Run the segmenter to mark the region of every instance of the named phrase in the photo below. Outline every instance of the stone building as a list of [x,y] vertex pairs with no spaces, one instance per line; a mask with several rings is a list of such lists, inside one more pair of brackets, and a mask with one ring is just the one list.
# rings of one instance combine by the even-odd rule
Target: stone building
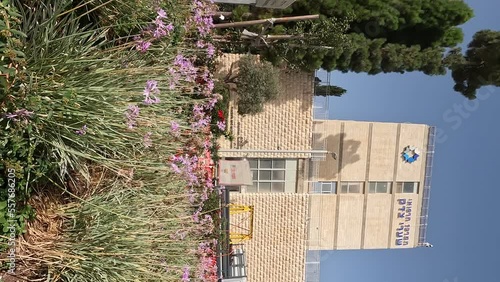
[[[310,73],[283,71],[280,77],[282,92],[279,99],[264,106],[264,112],[249,116],[239,116],[233,96],[230,106],[228,127],[235,137],[233,141],[221,140],[221,156],[227,158],[248,158],[253,175],[253,186],[233,187],[232,202],[254,206],[254,235],[251,241],[245,242],[248,261],[248,279],[252,282],[290,282],[317,281],[319,274],[319,259],[311,259],[319,250],[362,249],[393,249],[426,246],[426,235],[435,128],[428,125],[315,119],[313,114],[314,74]],[[220,72],[227,71],[231,64],[239,59],[239,55],[227,55],[221,58]]]

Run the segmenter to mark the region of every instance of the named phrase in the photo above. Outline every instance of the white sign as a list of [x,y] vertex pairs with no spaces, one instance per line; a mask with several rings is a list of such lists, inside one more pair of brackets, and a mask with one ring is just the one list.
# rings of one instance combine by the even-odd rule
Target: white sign
[[226,186],[235,186],[246,185],[250,186],[253,185],[252,178],[252,174],[248,160],[219,160],[219,184]]
[[256,0],[256,6],[259,7],[265,8],[280,9],[284,9],[288,7],[297,0]]

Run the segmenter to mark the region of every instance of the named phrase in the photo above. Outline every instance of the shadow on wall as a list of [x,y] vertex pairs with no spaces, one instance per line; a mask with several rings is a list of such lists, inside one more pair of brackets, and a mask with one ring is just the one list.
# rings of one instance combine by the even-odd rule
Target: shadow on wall
[[[288,102],[298,100],[300,105],[300,110],[303,112],[307,112],[312,110],[313,102],[313,94],[314,90],[313,81],[313,74],[289,69],[279,69],[279,75],[280,93],[276,99],[266,102],[265,104],[276,106],[281,106],[288,103]],[[229,77],[229,80],[236,78],[232,83],[226,84],[230,88],[234,95],[230,95],[232,101],[236,106],[238,93],[237,80],[239,69],[238,62],[237,60],[230,63],[230,64],[226,62],[221,66],[216,74],[216,80],[223,82]],[[257,56],[253,57],[257,60]]]
[[[313,133],[313,150],[326,150],[329,152],[324,161],[318,161],[319,165],[319,177],[322,179],[337,179],[338,173],[344,169],[348,165],[358,162],[361,158],[358,153],[361,143],[359,140],[349,139],[345,133],[334,134],[325,136],[321,133]],[[310,177],[313,177],[316,173],[310,168]]]
[[312,111],[313,103],[313,95],[314,89],[312,81],[314,75],[307,73],[298,71],[283,69],[280,72],[280,94],[277,99],[269,101],[268,104],[275,106],[279,106],[284,104],[290,101],[299,100],[300,104],[300,111],[305,112]]

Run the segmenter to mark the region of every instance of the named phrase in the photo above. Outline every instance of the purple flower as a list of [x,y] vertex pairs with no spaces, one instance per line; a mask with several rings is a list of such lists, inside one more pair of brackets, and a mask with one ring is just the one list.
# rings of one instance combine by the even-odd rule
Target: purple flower
[[214,86],[214,81],[212,79],[208,79],[207,82],[207,83],[206,87],[211,91],[214,89],[215,85]]
[[156,104],[157,104],[161,101],[160,100],[156,95],[160,94],[160,92],[158,88],[157,87],[157,81],[153,80],[149,80],[146,82],[146,86],[143,92],[144,99],[143,103],[147,105]]
[[172,121],[171,124],[171,131],[174,132],[175,132],[179,131],[179,127],[180,127],[178,123],[176,121]]
[[180,281],[184,282],[188,282],[190,281],[189,274],[189,267],[187,266],[185,266],[183,270],[182,280]]
[[171,163],[171,167],[174,172],[178,174],[181,174],[181,170],[180,169],[175,163]]
[[162,9],[161,8],[157,10],[158,17],[161,18],[167,18],[166,12]]
[[171,22],[167,25],[164,24],[166,23],[162,20],[167,18],[166,12],[162,9],[158,9],[157,13],[158,15],[154,21],[153,20],[153,25],[151,26],[151,30],[155,29],[154,30],[153,33],[153,37],[158,39],[165,36],[170,35],[170,33],[174,28],[174,26]]
[[205,128],[210,122],[210,121],[209,117],[205,117],[196,121],[191,124],[191,128],[194,130],[199,130]]
[[151,137],[152,133],[153,132],[148,132],[144,135],[143,140],[143,144],[145,148],[148,148],[152,146],[152,141],[150,137]]
[[140,40],[136,42],[136,48],[139,52],[143,52],[143,53],[147,51],[150,47],[152,43],[148,41]]
[[203,142],[203,146],[205,150],[207,150],[212,146],[212,142],[210,140],[206,140]]
[[212,98],[210,99],[209,99],[205,105],[204,104],[205,109],[209,110],[209,111],[213,109],[218,100],[216,99],[218,98]]
[[212,180],[211,179],[207,179],[205,182],[205,187],[211,192],[213,190],[214,186],[214,184]]
[[218,121],[217,123],[217,127],[222,131],[224,131],[226,129],[226,125],[225,122],[221,121]]
[[174,27],[175,26],[171,23],[170,23],[165,27],[165,31],[166,30],[169,35],[172,30],[173,32]]
[[[189,192],[189,202],[192,204],[194,204],[196,199],[197,194],[191,189]],[[198,218],[197,216],[196,218]]]
[[154,80],[148,80],[146,83],[146,88],[152,90],[157,89],[157,86],[158,82]]
[[213,44],[209,43],[207,45],[207,53],[208,57],[211,57],[209,58],[213,57],[213,56],[215,53],[215,48]]
[[159,38],[163,37],[167,35],[167,31],[166,30],[161,28],[157,28],[153,33],[153,35],[155,38]]
[[192,217],[193,221],[197,223],[201,221],[200,220],[199,218],[201,210],[199,209],[197,209],[195,213],[193,213]]
[[22,119],[31,117],[33,114],[34,113],[25,109],[21,109],[16,111],[13,113],[7,113],[6,112],[5,117],[13,121],[18,121],[18,118],[22,118]]
[[175,234],[170,235],[170,238],[174,239],[183,240],[184,240],[185,236],[187,235],[187,231],[185,230],[180,229],[176,231]]
[[193,116],[196,118],[202,118],[204,115],[203,107],[202,106],[197,104],[198,105],[193,106]]
[[136,105],[129,105],[125,114],[125,116],[127,120],[127,125],[129,129],[133,129],[137,123],[136,120],[139,115],[140,111],[139,107]]
[[[194,185],[200,183],[197,175],[198,157],[194,156],[191,157],[187,154],[183,156],[171,156],[171,165],[174,172],[176,167],[179,168],[178,172],[185,178],[189,185]],[[176,166],[172,166],[173,163]]]
[[178,123],[174,121],[172,121],[171,124],[171,130],[172,134],[176,137],[179,137],[180,135],[180,127]]
[[196,47],[199,48],[204,48],[205,46],[205,44],[203,40],[198,40],[196,43]]
[[87,125],[83,125],[81,129],[75,131],[76,134],[81,135],[85,135],[87,130]]
[[180,54],[175,57],[173,64],[175,68],[168,69],[173,78],[176,84],[178,82],[181,77],[183,77],[185,81],[192,82],[195,78],[198,70],[189,59]]

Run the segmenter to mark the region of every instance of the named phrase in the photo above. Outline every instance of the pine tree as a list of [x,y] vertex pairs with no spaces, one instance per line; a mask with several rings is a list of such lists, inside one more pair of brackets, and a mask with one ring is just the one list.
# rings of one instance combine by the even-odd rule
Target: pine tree
[[454,90],[460,93],[470,99],[475,99],[477,90],[483,86],[489,85],[500,86],[500,31],[482,30],[475,34],[472,40],[469,44],[465,56],[460,55],[459,50],[453,50],[446,59],[448,60],[452,71],[452,76],[455,82]]

